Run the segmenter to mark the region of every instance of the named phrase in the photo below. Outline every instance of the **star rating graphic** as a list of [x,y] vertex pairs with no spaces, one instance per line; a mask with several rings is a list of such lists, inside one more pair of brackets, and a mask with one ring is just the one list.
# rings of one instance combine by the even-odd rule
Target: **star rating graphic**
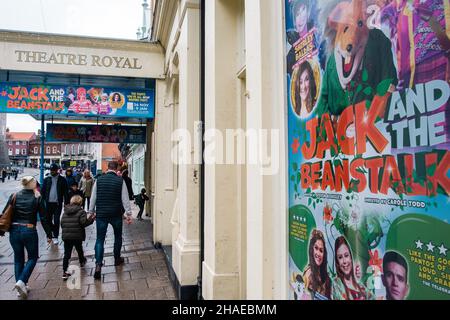
[[[447,247],[446,248],[442,242],[440,246],[439,246],[431,241],[428,242],[428,244],[424,243],[419,239],[415,241],[414,241],[416,249],[425,250],[428,252],[435,253],[435,249],[438,249],[439,251],[439,255],[447,256],[447,251],[449,250]],[[424,249],[424,244],[427,247],[425,248]]]
[[423,245],[423,243],[419,240],[421,239],[417,240],[415,243],[416,245],[416,249],[422,249]]
[[439,254],[441,254],[445,256],[448,254],[446,253],[448,250],[442,243],[440,247],[436,247],[439,249]]
[[294,216],[293,215],[293,219],[300,222],[306,223],[306,217]]

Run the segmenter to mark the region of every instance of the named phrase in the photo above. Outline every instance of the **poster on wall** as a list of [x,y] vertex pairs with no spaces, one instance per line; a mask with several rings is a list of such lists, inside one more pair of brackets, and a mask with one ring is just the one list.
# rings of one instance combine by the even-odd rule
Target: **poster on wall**
[[154,118],[154,89],[127,89],[95,87],[84,87],[36,84],[20,84],[16,83],[0,82],[0,112],[5,113],[34,114],[79,116],[106,117],[122,117],[143,118],[150,119]]
[[146,126],[121,126],[99,125],[64,124],[47,124],[46,136],[46,140],[50,142],[81,142],[104,143],[118,143],[141,144],[146,144]]
[[449,152],[450,9],[449,0],[285,0],[286,34],[286,76],[287,80],[289,219],[289,298],[297,300],[379,300],[450,299],[450,156]]

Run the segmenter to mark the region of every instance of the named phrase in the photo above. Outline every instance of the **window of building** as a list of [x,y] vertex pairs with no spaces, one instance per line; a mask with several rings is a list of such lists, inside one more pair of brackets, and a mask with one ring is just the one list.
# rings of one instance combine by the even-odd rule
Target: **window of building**
[[57,154],[57,147],[55,146],[53,146],[53,154]]
[[20,145],[20,141],[16,141],[16,144],[17,146]]
[[51,150],[49,146],[47,146],[46,149],[46,153],[49,154],[51,153]]
[[20,154],[20,149],[15,149],[15,154],[18,155]]
[[64,154],[66,154],[67,156],[68,152],[68,147],[66,144],[64,147]]
[[13,155],[13,151],[10,147],[8,150],[8,155],[11,155],[9,156]]
[[34,154],[38,154],[38,147],[35,146],[33,150],[34,152]]
[[71,145],[71,155],[74,155],[75,153],[75,145]]
[[26,155],[26,149],[22,149],[22,155]]
[[28,142],[24,141],[23,140],[22,145],[26,146],[28,144],[26,143]]
[[8,141],[8,145],[12,145],[12,141]]
[[78,154],[81,154],[81,145],[78,145]]

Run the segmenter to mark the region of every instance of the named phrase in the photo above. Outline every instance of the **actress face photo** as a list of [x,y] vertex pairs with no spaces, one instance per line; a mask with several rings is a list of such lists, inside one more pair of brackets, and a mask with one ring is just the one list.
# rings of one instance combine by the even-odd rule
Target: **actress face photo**
[[301,101],[306,103],[308,96],[309,98],[310,92],[310,79],[311,81],[309,74],[307,70],[304,70],[302,74],[300,76],[300,93]]
[[349,249],[346,245],[342,244],[338,249],[337,252],[337,257],[338,265],[340,269],[345,276],[349,276],[352,272],[353,265],[351,255]]
[[319,266],[323,263],[324,255],[324,244],[322,240],[317,240],[314,245],[314,261],[317,266]]

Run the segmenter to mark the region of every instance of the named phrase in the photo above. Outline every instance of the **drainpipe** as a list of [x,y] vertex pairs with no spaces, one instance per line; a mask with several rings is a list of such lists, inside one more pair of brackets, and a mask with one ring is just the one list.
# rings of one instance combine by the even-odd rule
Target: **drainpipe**
[[200,119],[202,126],[201,130],[202,144],[202,161],[200,165],[200,229],[200,257],[199,266],[198,289],[198,300],[203,300],[202,291],[202,266],[204,259],[204,220],[205,210],[204,206],[205,178],[205,170],[203,160],[203,151],[205,148],[204,136],[205,128],[205,61],[205,0],[201,0],[200,3]]

